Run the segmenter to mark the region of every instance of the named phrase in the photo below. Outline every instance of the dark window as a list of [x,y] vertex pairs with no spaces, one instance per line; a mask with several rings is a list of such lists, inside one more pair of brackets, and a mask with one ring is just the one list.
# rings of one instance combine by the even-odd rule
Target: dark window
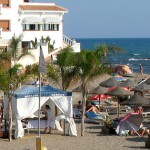
[[30,47],[30,42],[27,41],[23,41],[22,44],[22,48],[25,49],[29,49]]
[[49,30],[54,31],[59,31],[59,24],[44,24],[43,30],[47,30],[45,31]]
[[29,30],[36,31],[40,31],[40,24],[24,24],[23,27],[24,32],[25,31]]

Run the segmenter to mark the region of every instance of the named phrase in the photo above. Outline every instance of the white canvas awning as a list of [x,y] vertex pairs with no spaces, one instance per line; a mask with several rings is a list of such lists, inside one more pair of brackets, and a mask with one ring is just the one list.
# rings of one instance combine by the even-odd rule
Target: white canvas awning
[[43,23],[46,24],[60,24],[61,22],[62,21],[58,18],[54,17],[47,17],[43,19]]
[[23,19],[22,24],[43,24],[43,22],[41,18],[35,17],[27,17]]

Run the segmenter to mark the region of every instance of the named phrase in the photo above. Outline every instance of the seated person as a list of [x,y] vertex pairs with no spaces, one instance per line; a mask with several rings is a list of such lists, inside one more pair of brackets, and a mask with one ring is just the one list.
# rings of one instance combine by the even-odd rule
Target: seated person
[[93,103],[91,103],[91,106],[86,112],[92,111],[93,112],[96,114],[100,111],[99,110],[95,104]]
[[43,81],[41,83],[42,86],[47,85],[48,85],[47,79],[43,79]]
[[150,130],[147,126],[146,128],[142,123],[138,132],[141,136],[144,136],[145,134],[149,135],[150,134]]

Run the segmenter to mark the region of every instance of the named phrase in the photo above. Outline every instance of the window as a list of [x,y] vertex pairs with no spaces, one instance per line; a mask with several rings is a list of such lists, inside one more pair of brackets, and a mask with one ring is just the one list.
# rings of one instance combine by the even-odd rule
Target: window
[[29,2],[29,0],[24,0],[24,2]]
[[30,47],[30,42],[27,41],[23,41],[22,44],[22,48],[25,49],[29,49]]
[[7,47],[5,46],[0,46],[0,53],[5,52],[7,52]]
[[23,30],[26,31],[30,30],[35,31],[40,31],[40,24],[23,24]]
[[49,31],[47,30],[55,31],[59,31],[59,24],[44,24],[43,29],[44,30]]
[[9,7],[9,3],[10,5],[9,0],[0,0],[0,2],[3,6],[4,7]]
[[0,20],[0,29],[1,27],[3,31],[7,31],[10,30],[9,23],[10,25],[9,20]]

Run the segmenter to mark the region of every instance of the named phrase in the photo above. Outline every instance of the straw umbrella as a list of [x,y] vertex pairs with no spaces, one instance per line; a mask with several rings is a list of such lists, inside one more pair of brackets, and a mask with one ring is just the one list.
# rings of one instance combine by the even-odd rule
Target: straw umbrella
[[120,104],[128,104],[141,105],[139,106],[143,105],[147,105],[150,104],[150,100],[149,99],[142,96],[137,93],[134,95],[126,101],[125,101]]
[[123,82],[120,84],[119,85],[119,86],[124,87],[129,87],[129,88],[137,86],[137,84],[134,80],[128,79],[127,80]]
[[100,110],[100,104],[101,94],[104,94],[108,92],[108,88],[104,87],[103,88],[100,84],[99,86],[91,90],[89,93],[94,94],[98,94],[99,100],[99,112]]
[[140,92],[142,96],[143,94],[144,96],[144,91],[149,90],[150,90],[150,85],[147,84],[143,82],[143,83],[140,84],[133,88],[132,91],[134,91],[136,94],[136,92]]
[[149,90],[150,89],[150,85],[147,84],[143,82],[144,83],[142,83],[138,85],[134,88],[133,87],[132,91],[137,91],[141,92],[145,90]]
[[120,82],[114,79],[116,78],[112,77],[100,83],[101,86],[108,87],[116,86],[120,84]]
[[132,95],[132,92],[128,91],[130,90],[125,90],[125,89],[119,86],[117,86],[117,87],[110,91],[106,93],[106,94],[118,97],[118,119],[119,117],[119,104],[120,106],[119,102],[120,103],[119,99],[120,97]]

